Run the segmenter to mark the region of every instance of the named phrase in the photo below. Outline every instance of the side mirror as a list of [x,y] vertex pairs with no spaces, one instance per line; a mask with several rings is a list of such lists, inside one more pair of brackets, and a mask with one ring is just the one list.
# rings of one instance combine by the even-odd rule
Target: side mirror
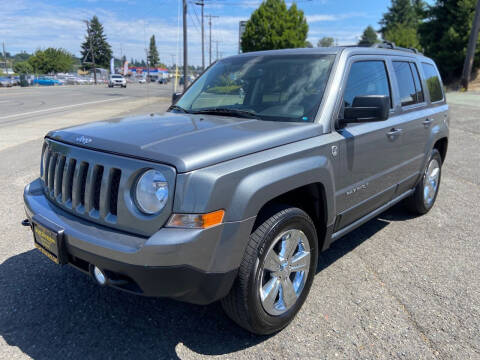
[[172,104],[175,104],[182,95],[182,93],[173,93],[172,96]]
[[340,124],[370,122],[387,120],[389,116],[390,106],[390,100],[389,96],[383,95],[368,95],[364,96],[359,96],[355,97],[351,107],[346,107],[344,110],[344,118],[340,120]]

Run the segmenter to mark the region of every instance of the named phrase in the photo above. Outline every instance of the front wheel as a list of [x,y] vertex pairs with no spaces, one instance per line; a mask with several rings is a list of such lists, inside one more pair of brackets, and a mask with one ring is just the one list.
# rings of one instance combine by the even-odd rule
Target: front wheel
[[291,207],[279,208],[251,234],[239,271],[238,276],[229,294],[222,301],[223,308],[229,317],[239,325],[252,333],[261,334],[270,334],[281,330],[291,322],[300,309],[308,294],[316,271],[318,252],[318,245],[315,227],[309,216],[302,209]]
[[422,215],[428,212],[434,206],[440,185],[441,173],[442,159],[437,149],[433,149],[429,159],[424,170],[422,178],[415,188],[414,192],[407,200],[407,205],[410,211],[418,215]]

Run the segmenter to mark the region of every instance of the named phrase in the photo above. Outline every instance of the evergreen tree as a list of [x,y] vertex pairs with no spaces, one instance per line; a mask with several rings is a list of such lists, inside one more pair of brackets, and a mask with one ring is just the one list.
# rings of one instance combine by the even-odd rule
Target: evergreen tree
[[392,0],[391,6],[388,9],[379,23],[383,26],[380,30],[385,40],[393,42],[398,46],[407,47],[413,47],[417,48],[420,46],[419,37],[417,33],[417,30],[425,15],[425,4],[423,0]]
[[288,9],[285,0],[265,0],[261,4],[252,14],[246,25],[241,41],[242,52],[276,49],[305,47],[308,30],[308,25],[306,19],[302,10],[298,9],[294,2]]
[[364,31],[358,44],[362,46],[371,46],[379,42],[377,35],[375,31],[372,26],[368,26]]
[[81,52],[83,60],[86,64],[88,68],[92,68],[92,55],[90,51],[90,39],[91,37],[92,47],[96,65],[101,67],[108,68],[110,63],[110,60],[112,56],[112,52],[110,44],[107,41],[106,35],[104,33],[103,25],[99,21],[98,17],[94,15],[90,22],[90,32],[87,31],[87,33],[85,37],[85,41],[81,45]]
[[[427,10],[427,19],[419,26],[420,41],[426,55],[433,58],[436,62],[445,81],[449,82],[460,77],[462,70],[466,54],[466,50],[473,21],[475,6],[477,0],[437,0],[436,3]],[[475,70],[480,64],[480,47],[477,43],[474,65]]]
[[317,46],[318,47],[330,47],[334,46],[334,38],[330,37],[323,37],[318,41]]
[[423,6],[423,3],[420,1],[415,1],[415,7],[411,0],[392,0],[391,5],[386,13],[384,13],[382,18],[379,22],[382,26],[380,32],[384,35],[386,31],[390,30],[394,26],[399,24],[403,24],[407,27],[411,27],[416,28],[418,24],[418,19],[417,8]]
[[384,39],[391,42],[395,43],[395,45],[408,48],[421,48],[416,28],[408,26],[404,24],[395,24],[386,31],[384,35]]
[[149,49],[148,60],[151,67],[157,67],[159,64],[159,54],[156,46],[155,35],[152,35],[150,39]]

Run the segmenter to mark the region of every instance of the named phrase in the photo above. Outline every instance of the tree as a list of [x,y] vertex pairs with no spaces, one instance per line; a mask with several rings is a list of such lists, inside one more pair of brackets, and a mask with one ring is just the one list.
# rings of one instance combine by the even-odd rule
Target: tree
[[396,45],[404,47],[412,47],[416,48],[420,47],[419,37],[417,31],[425,15],[425,4],[423,0],[392,0],[391,5],[383,16],[379,23],[382,25],[380,32],[382,33],[384,40],[394,42]]
[[421,0],[392,0],[391,5],[386,13],[384,13],[382,18],[379,22],[381,26],[380,32],[384,35],[387,31],[392,29],[395,25],[402,24],[408,28],[417,28],[424,14],[425,3]]
[[[474,16],[474,11],[477,0],[437,0],[436,3],[427,10],[426,19],[419,27],[420,41],[426,55],[434,59],[445,81],[450,82],[460,77],[462,70],[466,54],[466,50]],[[473,68],[476,69],[480,64],[480,46],[478,46],[475,54]]]
[[262,50],[304,47],[308,31],[308,25],[306,19],[302,10],[298,9],[294,2],[288,9],[285,0],[264,0],[259,7],[252,14],[246,25],[241,41],[242,52],[246,52]]
[[386,31],[384,35],[384,39],[388,41],[393,42],[398,46],[409,48],[421,48],[416,28],[408,26],[404,24],[396,24],[390,28]]
[[28,60],[29,65],[31,66],[36,73],[46,74],[62,72],[67,72],[71,70],[74,62],[74,58],[72,54],[65,50],[60,48],[48,48],[44,50],[37,50]]
[[323,37],[318,41],[317,46],[318,47],[330,47],[334,46],[334,38],[332,37]]
[[148,56],[148,60],[151,67],[157,67],[160,61],[159,60],[159,54],[157,48],[155,39],[155,35],[152,35],[150,39],[149,49]]
[[92,55],[90,49],[90,39],[92,45],[95,63],[97,65],[105,68],[109,67],[111,56],[112,58],[112,52],[110,44],[107,41],[106,34],[105,36],[103,26],[100,22],[97,16],[93,16],[93,17],[89,23],[89,33],[88,30],[85,37],[85,41],[81,44],[81,51],[83,62],[88,68],[92,68]]
[[21,62],[19,61],[24,61],[28,60],[31,55],[32,54],[29,54],[24,51],[18,53],[13,56],[14,61]]
[[375,31],[372,26],[368,26],[364,31],[358,44],[362,46],[371,46],[379,42],[377,35]]
[[304,47],[309,48],[313,48],[313,44],[309,41],[307,41],[306,40],[305,45]]
[[33,73],[33,69],[31,65],[26,61],[22,61],[20,62],[16,62],[13,67],[14,72],[20,74],[29,74]]

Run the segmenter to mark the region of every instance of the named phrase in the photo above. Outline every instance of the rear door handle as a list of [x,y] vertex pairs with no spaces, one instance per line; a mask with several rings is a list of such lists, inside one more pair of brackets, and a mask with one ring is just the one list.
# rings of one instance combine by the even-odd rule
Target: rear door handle
[[426,119],[421,123],[426,127],[429,127],[434,120],[435,119],[430,118],[428,118]]
[[388,133],[387,131],[387,136],[390,138],[394,138],[402,134],[403,132],[403,130],[399,128],[392,128]]

